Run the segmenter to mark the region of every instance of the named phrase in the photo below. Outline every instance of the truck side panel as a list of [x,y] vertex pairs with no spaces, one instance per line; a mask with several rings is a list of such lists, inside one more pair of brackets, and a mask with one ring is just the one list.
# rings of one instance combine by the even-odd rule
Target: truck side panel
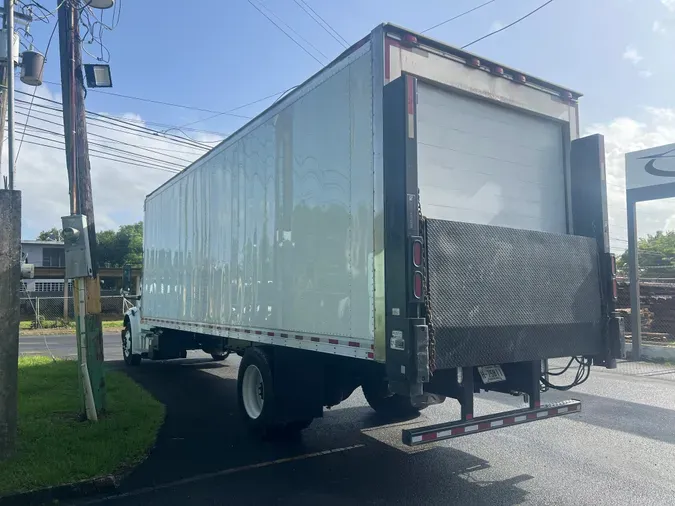
[[146,199],[143,313],[146,323],[171,322],[171,328],[229,336],[227,328],[235,330],[238,338],[260,335],[294,336],[293,345],[346,339],[345,346],[372,350],[373,330],[373,175],[372,73],[370,42],[314,77],[297,90]]

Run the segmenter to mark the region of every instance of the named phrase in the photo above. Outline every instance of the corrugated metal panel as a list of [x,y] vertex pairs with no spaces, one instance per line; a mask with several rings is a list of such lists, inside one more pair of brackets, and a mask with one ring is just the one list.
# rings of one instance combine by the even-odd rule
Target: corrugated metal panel
[[442,90],[420,82],[418,101],[418,156],[420,199],[424,215],[431,218],[565,234],[567,228],[562,124],[497,104]]
[[373,341],[373,176],[371,55],[367,47],[309,86],[309,91],[235,142],[226,145],[146,200],[143,316],[190,322],[229,324],[345,337]]

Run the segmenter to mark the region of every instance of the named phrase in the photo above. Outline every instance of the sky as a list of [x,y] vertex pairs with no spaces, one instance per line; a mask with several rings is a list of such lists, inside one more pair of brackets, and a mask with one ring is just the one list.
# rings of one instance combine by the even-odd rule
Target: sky
[[[675,41],[675,0],[556,0],[526,20],[471,47],[474,53],[583,93],[579,103],[582,134],[605,134],[612,248],[620,253],[626,246],[623,158],[625,152],[675,142],[675,65],[671,65]],[[116,0],[122,3],[115,29],[103,32],[103,41],[109,54],[114,87],[111,92],[214,111],[226,111],[290,88],[319,70],[322,66],[276,28],[246,0],[202,0],[189,8],[187,2]],[[421,0],[417,2],[398,0],[305,0],[349,42],[355,42],[385,20],[419,32],[478,5],[486,0]],[[64,152],[24,143],[17,159],[17,187],[23,191],[23,238],[34,238],[40,230],[60,225],[60,216],[69,212]],[[129,99],[91,90],[86,97],[86,109],[155,128],[156,124],[183,125],[194,122],[185,133],[211,146],[272,103],[272,98],[235,111],[241,117],[224,115],[200,122],[214,113]],[[92,157],[92,170],[97,228],[110,229],[142,219],[144,196],[173,174]],[[462,18],[431,31],[427,34],[452,45],[462,45],[509,23],[542,4],[544,0],[498,0]],[[251,0],[270,10],[322,53],[309,49],[323,63],[333,59],[344,49],[291,0]],[[114,131],[90,123],[89,132],[123,142],[138,144],[174,157],[168,160],[181,166],[199,156],[202,150],[165,140]],[[638,206],[639,235],[675,228],[675,201],[664,200]],[[43,86],[37,89],[37,96],[60,101],[58,54],[58,36],[54,37],[48,53]],[[36,49],[44,51],[56,19],[52,17],[48,24],[36,20],[30,27]],[[34,114],[32,124],[60,131]],[[98,44],[84,44],[95,57],[100,50]],[[17,80],[19,92],[34,92]],[[111,23],[111,11],[104,11],[103,20]],[[1,169],[7,174],[6,147]],[[17,139],[21,139],[22,126],[16,125]],[[85,62],[95,62],[94,58],[85,54]],[[18,94],[17,99],[30,100],[29,96]],[[49,104],[37,98],[36,103]]]

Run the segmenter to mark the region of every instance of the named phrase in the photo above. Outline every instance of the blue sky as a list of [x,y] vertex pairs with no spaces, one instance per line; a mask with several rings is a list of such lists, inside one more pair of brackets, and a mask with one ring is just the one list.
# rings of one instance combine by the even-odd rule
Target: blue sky
[[[675,0],[557,0],[523,22],[472,47],[473,52],[583,93],[581,112],[582,130],[612,132],[632,149],[636,143],[626,141],[631,128],[639,130],[640,138],[637,147],[657,141],[651,134],[674,126],[663,114],[657,119],[646,107],[675,112],[673,49],[675,45]],[[110,53],[115,92],[220,111],[224,111],[296,85],[321,68],[319,64],[298,48],[245,0],[203,0],[187,8],[188,3],[155,0],[123,1],[120,22],[114,31],[105,33],[104,41]],[[305,0],[351,43],[366,35],[376,25],[386,20],[419,31],[480,4],[485,0],[426,0],[419,2],[396,0]],[[543,3],[543,0],[497,0],[490,5],[428,34],[453,45],[462,45],[512,21]],[[92,92],[87,97],[87,109],[118,115],[134,113],[146,121],[181,125],[207,117],[208,113],[135,101]],[[343,49],[296,5],[294,0],[267,0],[260,2],[272,11],[332,60]],[[192,126],[227,134],[246,122],[243,118],[222,117]],[[58,82],[58,39],[54,37],[44,79]],[[43,50],[52,26],[35,22],[32,28],[37,48]],[[139,217],[139,211],[127,213],[113,209],[109,226]],[[649,227],[663,228],[674,213],[668,205]],[[236,112],[253,116],[272,100]],[[44,222],[36,220],[24,225],[25,234],[32,234]],[[41,93],[51,92],[60,100],[59,89],[47,83]],[[616,167],[613,182],[618,187],[622,184],[621,169]],[[633,123],[617,124],[622,119]]]
[[[218,110],[229,109],[295,85],[321,67],[244,0],[202,0],[192,8],[167,7],[171,2],[155,0],[124,1],[119,26],[104,39],[110,52],[115,92]],[[671,12],[658,0],[557,0],[527,20],[472,47],[472,51],[582,92],[582,119],[585,124],[602,122],[619,115],[636,116],[644,105],[675,107],[675,97],[670,88],[675,76],[675,66],[669,64],[675,40],[652,31],[655,20],[675,28],[675,12]],[[380,22],[389,21],[419,31],[483,2],[479,0],[438,1],[364,0],[308,0],[309,4],[336,28],[350,43],[360,39]],[[458,46],[489,32],[496,23],[508,23],[541,4],[543,0],[496,0],[493,4],[430,32],[431,36]],[[149,120],[175,124],[197,120],[209,114],[125,100],[92,93],[87,100],[88,108],[119,114],[132,111]],[[332,59],[342,48],[305,14],[292,0],[268,0],[261,2]],[[242,123],[239,119],[223,118],[197,124],[198,128],[228,132]],[[55,40],[46,72],[49,81],[58,81],[57,45]],[[635,65],[621,56],[632,45],[643,59]],[[35,24],[34,31],[38,48],[47,38],[46,28]],[[262,106],[258,105],[239,112],[254,115]],[[639,70],[652,72],[650,79],[640,77]]]

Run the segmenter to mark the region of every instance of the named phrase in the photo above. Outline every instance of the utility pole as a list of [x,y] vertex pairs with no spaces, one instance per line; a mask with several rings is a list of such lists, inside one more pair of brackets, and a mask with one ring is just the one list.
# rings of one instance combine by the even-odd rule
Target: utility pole
[[[13,47],[14,43],[13,0],[5,0],[4,4],[7,29],[7,43],[6,74],[8,78],[8,86],[3,92],[10,104],[9,131],[9,173],[2,190],[0,188],[0,460],[4,460],[13,454],[16,449],[18,397],[18,351],[19,329],[19,294],[21,274],[21,193],[14,190],[13,127]],[[4,115],[0,120],[4,124]]]
[[[77,323],[78,355],[81,372],[82,409],[90,420],[96,420],[97,414],[105,409],[105,383],[103,371],[103,351],[101,313],[100,286],[97,271],[96,237],[84,101],[84,82],[82,67],[79,28],[79,12],[76,0],[57,0],[64,131],[69,187],[71,217],[84,216],[85,228],[81,231],[88,236],[90,271],[88,276],[75,277],[73,281],[73,302]],[[96,407],[92,414],[93,402]],[[66,262],[68,270],[68,257]]]

